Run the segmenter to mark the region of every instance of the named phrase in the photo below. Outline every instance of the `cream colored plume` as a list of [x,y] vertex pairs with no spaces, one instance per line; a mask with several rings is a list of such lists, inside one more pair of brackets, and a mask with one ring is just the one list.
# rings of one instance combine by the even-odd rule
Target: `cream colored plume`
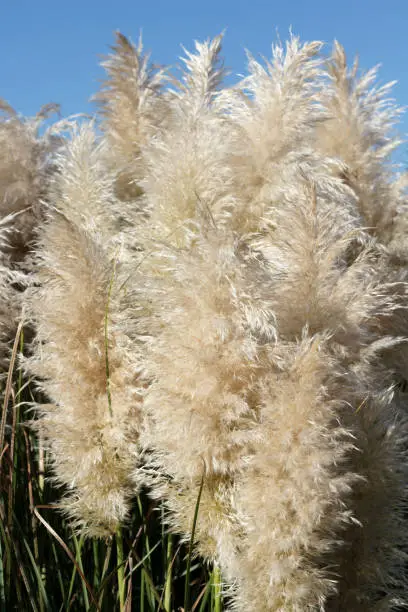
[[116,43],[112,48],[112,52],[102,64],[107,74],[101,90],[93,97],[98,104],[101,118],[101,126],[110,149],[107,154],[111,166],[116,169],[115,192],[121,201],[131,201],[136,199],[143,193],[139,181],[144,178],[144,165],[142,149],[166,122],[168,111],[164,96],[160,95],[165,78],[163,69],[155,69],[149,62],[149,55],[144,55],[141,38],[137,46],[119,32],[116,35]]
[[5,100],[0,100],[0,283],[1,287],[0,308],[0,368],[2,372],[7,371],[9,354],[17,329],[18,324],[22,319],[22,294],[29,283],[30,251],[33,247],[36,229],[42,222],[43,201],[47,198],[50,178],[54,170],[52,158],[61,144],[61,124],[55,123],[44,129],[44,121],[52,114],[58,111],[57,105],[44,106],[34,118],[22,118]]
[[37,260],[37,286],[32,290],[29,301],[29,314],[37,332],[34,356],[28,361],[29,371],[37,376],[50,403],[39,407],[41,427],[49,446],[56,480],[67,491],[61,505],[78,526],[93,535],[111,534],[127,515],[132,494],[131,472],[137,462],[140,401],[137,351],[129,336],[126,318],[132,310],[123,291],[120,246],[115,238],[114,221],[108,214],[112,197],[112,176],[100,162],[101,155],[91,128],[85,125],[73,133],[70,141],[57,158],[58,172],[54,180],[47,219],[38,239]]

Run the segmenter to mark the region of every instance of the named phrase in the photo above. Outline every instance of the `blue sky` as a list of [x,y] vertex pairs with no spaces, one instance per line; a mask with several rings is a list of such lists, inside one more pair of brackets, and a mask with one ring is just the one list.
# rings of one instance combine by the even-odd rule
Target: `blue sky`
[[[113,33],[117,28],[135,41],[142,30],[145,47],[152,52],[152,59],[159,64],[175,64],[181,52],[180,44],[192,49],[194,39],[202,40],[226,30],[224,46],[225,65],[235,73],[245,73],[246,59],[244,49],[248,48],[253,53],[268,56],[277,31],[283,40],[290,28],[304,40],[320,39],[330,44],[335,37],[344,45],[350,59],[358,52],[363,69],[381,63],[380,79],[382,83],[395,79],[399,81],[394,90],[395,97],[402,106],[408,105],[408,0],[326,0],[286,0],[263,2],[259,0],[239,0],[171,1],[153,0],[142,3],[135,0],[72,0],[68,2],[61,0],[4,0],[0,19],[0,96],[6,99],[22,114],[35,114],[40,106],[51,101],[61,103],[63,115],[92,111],[88,99],[96,91],[103,72],[97,63],[113,41]],[[401,125],[403,132],[408,132],[408,114]]]

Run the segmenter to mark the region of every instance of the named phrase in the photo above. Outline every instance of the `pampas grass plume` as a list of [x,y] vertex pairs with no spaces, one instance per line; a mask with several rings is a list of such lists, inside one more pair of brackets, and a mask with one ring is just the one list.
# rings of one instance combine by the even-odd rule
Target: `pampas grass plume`
[[98,535],[114,532],[119,523],[126,518],[133,489],[131,485],[131,471],[137,459],[137,447],[139,400],[136,363],[128,351],[129,338],[121,326],[122,312],[125,307],[120,294],[120,256],[107,209],[112,198],[112,175],[99,163],[100,153],[91,127],[86,125],[75,132],[58,158],[58,174],[55,178],[46,222],[38,237],[37,262],[38,270],[37,283],[30,293],[28,311],[37,332],[34,354],[28,362],[29,371],[36,375],[50,403],[39,407],[41,428],[50,447],[56,481],[65,487],[66,494],[62,502],[63,509],[89,534]]

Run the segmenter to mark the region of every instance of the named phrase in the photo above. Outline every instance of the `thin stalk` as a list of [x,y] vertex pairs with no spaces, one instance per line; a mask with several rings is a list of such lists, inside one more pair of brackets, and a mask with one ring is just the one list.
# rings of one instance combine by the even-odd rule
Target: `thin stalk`
[[[40,565],[39,556],[39,548],[38,537],[37,520],[34,513],[34,504],[33,481],[33,476],[31,464],[31,451],[30,438],[26,430],[23,430],[24,435],[26,450],[27,478],[28,476],[27,484],[29,504],[31,519],[31,526],[33,541],[34,557],[37,564]],[[40,612],[43,612],[44,608],[43,596],[44,588],[39,588],[38,594],[39,596],[39,600]],[[45,586],[41,580],[41,587]]]
[[38,437],[38,470],[39,468],[38,485],[39,491],[42,499],[44,491],[45,481],[45,468],[44,445],[44,439],[42,429],[40,429]]
[[84,585],[86,586],[87,590],[96,606],[96,607],[99,612],[99,607],[92,589],[85,576],[83,570],[81,566],[77,561],[75,557],[72,552],[63,540],[58,534],[41,515],[35,507],[34,509],[34,513],[38,519],[51,535],[53,536],[63,549],[72,562],[76,567],[77,570],[80,575]]
[[[143,576],[144,574],[145,583],[149,590],[149,595],[153,597],[153,604],[149,600],[149,605],[150,609],[154,612],[164,610],[162,602],[158,592],[155,586],[152,578],[148,571],[143,566],[142,571]],[[139,558],[136,554],[136,559],[140,562]],[[155,606],[155,601],[158,605],[158,607]]]
[[172,570],[173,562],[172,558],[173,544],[173,538],[172,534],[169,534],[167,540],[166,563],[166,577],[164,595],[164,608],[166,612],[171,612],[172,585]]
[[[21,367],[18,374],[18,384],[16,396],[15,400],[16,404],[15,409],[15,443],[11,453],[13,463],[14,473],[17,473],[18,466],[19,448],[19,437],[17,429],[20,423],[20,419],[21,397],[24,385],[23,384],[23,375]],[[22,327],[20,335],[20,345],[19,350],[21,356],[23,354],[24,342],[24,330]],[[13,485],[12,494],[12,498],[14,498],[16,491],[17,482],[17,478],[14,478]]]
[[65,591],[64,582],[61,570],[61,565],[57,552],[56,547],[53,541],[51,541],[51,546],[55,563],[54,566],[56,568],[61,595],[62,601],[65,602]]
[[190,612],[190,580],[191,562],[193,551],[195,532],[197,523],[199,507],[201,499],[202,492],[204,484],[205,472],[205,468],[203,472],[200,485],[196,504],[194,514],[188,553],[187,562],[185,583],[184,600],[184,612]]
[[[3,405],[2,416],[0,424],[0,453],[3,449],[4,445],[5,432],[7,416],[7,409],[9,402],[10,396],[12,389],[12,377],[19,344],[20,335],[22,330],[23,324],[24,323],[20,322],[17,329],[12,351],[4,395],[4,400]],[[0,462],[0,473],[1,475],[2,465]]]
[[204,588],[195,605],[193,606],[192,611],[193,612],[197,609],[198,604],[201,599],[201,604],[199,610],[199,612],[204,612],[206,609],[207,604],[210,597],[211,589],[211,583],[209,580],[207,584]]
[[143,511],[142,503],[139,495],[137,501],[138,507],[140,514],[141,519],[143,523],[144,541],[144,547],[146,551],[146,559],[147,561],[146,566],[148,567],[143,566],[142,570],[142,574],[144,577],[143,587],[149,604],[150,610],[155,610],[155,600],[160,602],[160,600],[154,587],[153,581],[151,579],[149,572],[152,573],[152,568],[150,555],[151,555],[152,550],[150,547],[150,543],[149,538],[147,534],[147,528]]
[[[11,547],[17,563],[17,567],[26,590],[33,611],[38,612],[38,611],[25,570],[26,565],[22,561],[17,540],[12,541],[8,532],[4,519],[3,513],[1,513],[0,520],[0,530],[8,552],[8,556],[11,564]],[[16,579],[11,587],[16,588],[18,595],[19,591],[19,583]],[[8,592],[10,589],[8,584]],[[7,593],[6,595],[6,602],[7,600]],[[18,531],[21,531],[20,527]]]
[[[1,558],[2,563],[3,575],[3,588],[5,592],[5,600],[7,601],[10,592],[11,582],[10,575],[11,577],[11,563],[12,565],[11,550],[12,546],[9,531],[6,525],[5,516],[5,511],[0,499],[0,529],[1,533],[4,543],[5,547],[5,551]],[[5,574],[5,582],[4,579],[4,572]]]
[[[126,576],[128,580],[131,575],[131,574],[135,572],[139,567],[141,567],[150,556],[151,554],[161,543],[159,540],[152,548],[149,553],[145,554],[143,558],[139,559],[134,567],[132,565],[132,569],[129,569],[128,575]],[[135,559],[138,559],[137,555]]]
[[[132,580],[128,580],[127,585],[127,594],[125,604],[125,612],[131,612],[132,602],[132,592],[133,584]],[[133,561],[132,556],[129,556],[128,560],[129,572],[131,574],[133,570]]]
[[214,590],[214,612],[221,612],[222,608],[222,589],[221,574],[220,569],[218,565],[214,565],[212,576],[212,586]]
[[99,608],[102,608],[104,594],[105,584],[105,578],[108,570],[112,549],[112,537],[108,542],[102,571],[101,580],[101,585],[99,591]]
[[123,541],[122,528],[119,526],[117,529],[115,538],[116,542],[117,560],[117,571],[118,589],[120,608],[120,612],[124,612],[125,608],[125,595],[126,591],[125,572],[125,565],[123,549]]
[[[81,536],[79,542],[75,534],[73,536],[76,553],[76,559],[79,567],[81,570],[83,576],[84,574],[81,553],[84,541],[84,535]],[[87,589],[84,580],[81,580],[82,587],[85,607],[85,610],[89,610],[89,601]]]
[[45,587],[41,573],[41,569],[38,565],[30,549],[30,547],[23,535],[23,542],[27,552],[35,574],[39,591],[39,599],[40,609],[42,612],[45,608],[48,611],[52,610],[49,603],[46,592]]
[[12,418],[11,436],[10,443],[10,459],[11,457],[10,466],[9,484],[8,505],[8,525],[10,532],[12,527],[12,516],[13,508],[14,494],[17,478],[15,478],[17,471],[15,452],[16,431],[17,425],[17,408],[15,398],[13,393],[12,395],[13,399]]
[[93,585],[95,589],[99,586],[100,582],[100,576],[99,553],[99,543],[97,539],[93,539],[92,543],[93,557],[94,566],[93,577]]

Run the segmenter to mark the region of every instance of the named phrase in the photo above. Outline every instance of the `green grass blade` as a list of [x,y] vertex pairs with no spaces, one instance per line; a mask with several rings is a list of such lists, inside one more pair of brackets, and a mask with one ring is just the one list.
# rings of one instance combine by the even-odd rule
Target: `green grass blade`
[[[84,536],[81,536],[79,542],[75,534],[73,534],[73,538],[76,554],[76,559],[83,576],[84,576],[84,572],[82,560],[82,555],[81,553],[84,542]],[[84,602],[86,612],[89,610],[89,601],[87,589],[85,581],[83,579],[81,580]]]
[[106,549],[104,563],[102,571],[100,586],[98,592],[98,596],[99,608],[101,609],[103,605],[104,593],[105,586],[110,577],[106,578],[112,551],[113,543],[112,537],[108,542],[107,548]]
[[[2,452],[4,448],[4,444],[5,432],[7,416],[7,409],[12,389],[12,380],[14,368],[15,363],[19,345],[20,335],[23,326],[22,322],[20,322],[17,329],[12,350],[5,388],[2,415],[0,423],[0,452]],[[2,462],[0,462],[0,476],[2,472]]]
[[117,556],[117,570],[118,592],[120,608],[120,612],[124,612],[125,604],[126,583],[125,578],[125,565],[123,549],[123,540],[122,529],[119,525],[115,536]]
[[34,512],[37,517],[41,523],[45,526],[47,530],[58,542],[64,550],[74,565],[76,565],[76,568],[81,577],[81,578],[87,589],[87,590],[96,606],[97,610],[99,610],[99,606],[93,591],[86,578],[81,568],[75,558],[75,557],[69,548],[63,540],[53,528],[48,523],[41,515],[35,507]]
[[[199,612],[204,612],[208,603],[209,597],[210,599],[211,589],[211,582],[209,581],[206,586],[199,610]],[[194,612],[194,608],[193,607],[193,612]]]
[[52,608],[50,606],[47,595],[44,585],[43,580],[41,573],[41,569],[38,566],[28,543],[24,537],[22,539],[28,555],[33,569],[37,580],[38,589],[41,594],[41,607],[45,606],[46,610],[52,612]]
[[167,540],[166,563],[166,577],[164,593],[164,608],[166,612],[171,612],[172,586],[172,573],[173,561],[172,557],[173,549],[173,538],[171,534],[169,534]]
[[190,589],[191,591],[190,583],[191,561],[193,552],[195,532],[197,523],[200,502],[203,488],[204,484],[205,474],[205,468],[203,472],[200,485],[196,504],[194,514],[188,553],[185,583],[184,600],[184,612],[190,612]]
[[[18,543],[16,541],[8,542],[7,546],[9,553],[8,557],[10,566],[11,568],[11,558],[10,553],[12,548],[17,563],[18,571],[19,571],[29,599],[31,607],[34,612],[38,612],[38,608],[37,608],[27,576],[19,551]],[[3,517],[0,521],[0,529],[4,542],[8,541],[9,537],[4,528]]]
[[96,590],[100,583],[100,578],[99,555],[99,542],[97,539],[93,539],[92,542],[93,564],[93,585]]
[[[51,545],[53,554],[53,557],[55,562],[53,566],[57,575],[61,594],[61,598],[64,603],[65,601],[65,590],[63,577],[61,569],[61,565],[58,556],[54,541],[51,541]],[[62,607],[64,604],[63,602]]]

